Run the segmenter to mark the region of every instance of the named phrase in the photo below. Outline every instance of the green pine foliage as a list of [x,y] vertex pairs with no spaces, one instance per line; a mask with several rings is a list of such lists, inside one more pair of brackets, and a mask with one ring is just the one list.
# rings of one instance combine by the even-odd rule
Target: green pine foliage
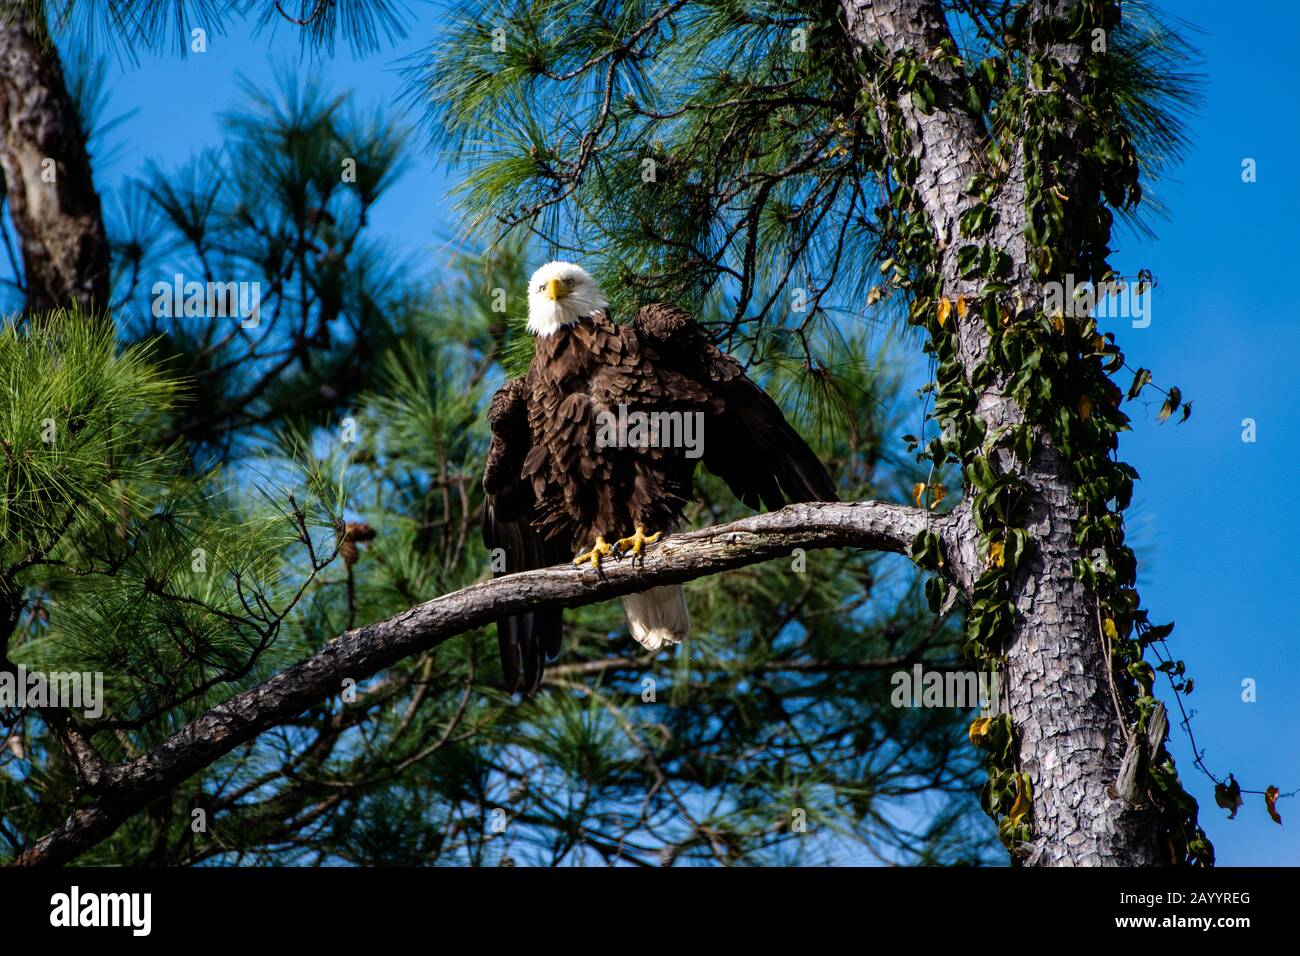
[[[297,658],[307,651],[295,606],[319,569],[332,557],[331,547],[305,572],[294,551],[305,549],[304,537],[332,528],[338,492],[314,466],[299,468],[301,518],[286,515],[276,499],[246,500],[233,493],[229,475],[195,472],[178,448],[160,443],[177,389],[146,346],[118,347],[111,326],[75,313],[57,313],[19,325],[10,321],[0,332],[0,366],[7,381],[0,403],[0,450],[4,492],[0,499],[0,602],[6,624],[0,635],[0,660],[35,671],[103,674],[103,695],[93,725],[97,747],[106,760],[123,760],[155,745],[189,719]],[[0,772],[0,801],[19,829],[6,825],[12,851],[20,833],[30,838],[56,825],[69,806],[73,780],[61,754],[51,747],[38,712],[20,706],[3,712],[11,766]]]
[[[116,313],[128,339],[156,341],[160,359],[181,384],[172,432],[209,461],[249,452],[237,439],[255,434],[261,442],[285,419],[315,426],[345,416],[357,394],[370,385],[382,354],[407,336],[400,322],[423,293],[405,256],[366,232],[370,210],[389,190],[404,169],[402,128],[352,106],[346,96],[327,94],[316,81],[280,74],[277,87],[267,91],[245,85],[242,108],[223,115],[227,138],[221,149],[209,149],[178,170],[153,164],[117,198],[121,214],[108,223],[114,258]],[[160,302],[178,276],[185,282],[241,282],[251,303],[256,282],[257,315],[221,324],[180,313],[187,303]]]

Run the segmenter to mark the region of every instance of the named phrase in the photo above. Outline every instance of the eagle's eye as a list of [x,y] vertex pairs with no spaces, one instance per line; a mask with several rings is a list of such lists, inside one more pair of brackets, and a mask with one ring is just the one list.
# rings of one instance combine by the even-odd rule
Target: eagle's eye
[[575,285],[575,279],[572,277],[568,277],[564,279],[565,286],[571,288]]

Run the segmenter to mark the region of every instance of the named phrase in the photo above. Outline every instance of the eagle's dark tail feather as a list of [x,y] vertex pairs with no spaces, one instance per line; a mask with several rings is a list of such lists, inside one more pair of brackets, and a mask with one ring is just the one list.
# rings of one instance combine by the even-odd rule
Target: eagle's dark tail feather
[[[497,620],[497,632],[505,686],[510,694],[520,690],[525,696],[534,693],[540,685],[545,661],[557,657],[561,649],[563,633],[562,609],[554,608],[534,611]],[[505,556],[504,570],[494,570],[494,576],[545,567],[562,562],[566,556],[562,549],[548,543],[531,525],[526,516],[513,521],[499,520],[494,505],[490,502],[485,506],[483,533],[485,543],[491,552],[502,549]]]
[[[508,692],[520,691],[526,696],[535,692],[540,685],[545,662],[558,656],[562,635],[562,611],[549,609],[501,619],[497,622],[498,642],[503,666],[505,687]],[[522,660],[522,684],[520,665]]]

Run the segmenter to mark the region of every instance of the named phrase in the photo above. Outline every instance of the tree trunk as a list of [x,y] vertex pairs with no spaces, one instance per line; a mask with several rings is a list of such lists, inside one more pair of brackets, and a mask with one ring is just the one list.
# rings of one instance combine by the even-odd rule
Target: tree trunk
[[65,84],[59,56],[42,23],[33,20],[26,4],[6,4],[6,12],[0,15],[0,164],[5,178],[11,215],[20,240],[28,311],[40,311],[62,306],[107,307],[109,292],[109,249],[91,168],[76,111]]
[[[1080,513],[1069,463],[1062,460],[1044,433],[1028,466],[1018,464],[1008,449],[993,454],[1003,471],[1016,471],[1029,488],[1027,527],[1036,548],[1015,579],[1013,600],[1018,612],[1006,653],[1006,670],[1002,682],[1014,729],[1018,766],[1032,781],[1032,838],[1019,857],[1025,864],[1146,866],[1172,863],[1155,810],[1135,808],[1112,796],[1126,748],[1127,730],[1115,712],[1095,599],[1073,574],[1073,561],[1080,555],[1072,534]],[[962,244],[958,218],[975,200],[963,191],[970,176],[983,171],[984,124],[962,106],[962,75],[937,58],[930,65],[941,82],[934,109],[924,114],[907,95],[898,101],[920,169],[915,185],[938,240],[945,296],[978,298],[981,281],[962,278],[955,259]],[[842,0],[852,38],[863,47],[882,43],[887,57],[909,51],[923,59],[950,35],[940,2],[924,0]],[[1011,287],[1029,302],[1041,301],[1041,291],[1029,276],[1024,235],[1025,155],[1015,155],[995,205],[999,219],[988,242],[1012,258]],[[990,435],[1024,420],[1024,411],[995,384],[979,394],[976,413]],[[969,379],[990,345],[983,320],[973,312],[957,320],[958,352]],[[977,534],[967,512],[965,529],[945,543],[960,550],[965,573],[978,576]],[[1080,50],[1073,44],[1055,44],[1050,52],[1069,67],[1079,62]],[[1061,15],[1078,0],[1036,4],[1030,16]],[[1063,156],[1064,177],[1076,168]],[[1076,195],[1067,181],[1063,192]]]

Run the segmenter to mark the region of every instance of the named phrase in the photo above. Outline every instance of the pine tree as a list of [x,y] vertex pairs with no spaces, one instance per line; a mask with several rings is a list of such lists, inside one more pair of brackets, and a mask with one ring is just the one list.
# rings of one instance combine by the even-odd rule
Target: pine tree
[[[7,860],[100,863],[736,863],[815,862],[863,855],[926,864],[985,861],[992,835],[974,797],[980,772],[961,711],[890,706],[891,675],[914,665],[959,667],[961,636],[954,618],[935,619],[916,576],[897,559],[866,551],[814,551],[700,580],[690,588],[695,636],[672,656],[644,657],[609,604],[570,610],[566,651],[542,694],[521,703],[502,694],[491,625],[357,672],[332,671],[328,693],[291,695],[261,731],[244,733],[232,716],[269,685],[307,686],[304,670],[424,601],[488,578],[491,560],[478,541],[487,397],[528,358],[522,296],[495,294],[516,287],[546,249],[509,237],[438,276],[369,236],[366,213],[401,169],[403,135],[388,117],[357,114],[341,98],[287,76],[279,91],[248,91],[249,107],[232,116],[224,148],[178,170],[152,167],[107,206],[114,331],[82,309],[24,311],[0,333],[0,367],[13,386],[0,402],[2,668],[104,674],[103,713],[22,707],[0,713],[0,845]],[[763,382],[830,462],[844,498],[909,497],[917,465],[891,451],[901,383],[890,353],[849,327],[834,335],[772,334],[753,343]],[[207,313],[172,321],[177,304],[153,286],[175,275],[262,283],[260,321]],[[719,525],[743,514],[716,480],[703,480],[691,524]],[[74,79],[70,87],[84,144],[94,86]],[[240,189],[270,156],[272,190],[253,203]],[[701,315],[720,328],[730,320],[713,300]],[[342,158],[357,158],[355,183],[340,177]]]

